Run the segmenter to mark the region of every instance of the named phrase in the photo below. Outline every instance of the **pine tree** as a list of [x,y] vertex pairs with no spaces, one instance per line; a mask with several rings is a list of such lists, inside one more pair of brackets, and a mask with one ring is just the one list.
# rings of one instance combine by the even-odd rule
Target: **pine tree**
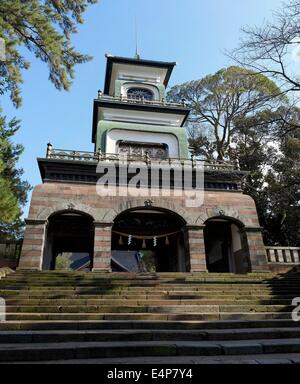
[[7,123],[5,117],[0,116],[0,238],[19,238],[22,227],[22,222],[21,218],[22,212],[21,207],[25,205],[27,201],[27,193],[30,189],[29,185],[26,181],[22,181],[23,170],[17,167],[18,160],[24,149],[22,145],[12,143],[11,139],[15,134],[19,128],[19,121],[14,119]]
[[83,23],[83,14],[89,4],[95,4],[97,0],[6,0],[0,2],[0,95],[8,91],[15,106],[20,106],[21,102],[20,85],[22,81],[21,70],[29,68],[30,64],[20,52],[23,45],[38,58],[47,64],[49,69],[49,78],[58,90],[68,90],[73,78],[75,65],[90,60],[89,56],[77,52],[71,44],[71,35],[77,32],[76,25]]

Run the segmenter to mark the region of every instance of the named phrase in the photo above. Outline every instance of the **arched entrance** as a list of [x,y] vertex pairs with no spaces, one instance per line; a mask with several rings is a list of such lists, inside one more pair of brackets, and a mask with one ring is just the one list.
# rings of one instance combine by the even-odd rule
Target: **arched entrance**
[[49,217],[43,262],[43,270],[90,270],[92,267],[94,240],[94,231],[93,218],[88,215],[74,211],[66,211],[54,214]]
[[216,217],[206,221],[205,224],[204,235],[206,258],[208,272],[227,273],[246,273],[250,271],[249,253],[246,236],[243,231],[243,224],[231,218],[223,217]]
[[179,215],[173,212],[150,207],[128,210],[118,215],[114,221],[112,232],[112,271],[142,272],[185,272],[188,268],[185,252],[183,230],[186,223]]

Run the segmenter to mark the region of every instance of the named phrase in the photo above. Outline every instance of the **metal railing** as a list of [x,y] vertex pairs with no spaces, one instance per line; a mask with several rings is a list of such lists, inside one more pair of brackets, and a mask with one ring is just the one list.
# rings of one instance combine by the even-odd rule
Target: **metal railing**
[[296,264],[300,264],[300,247],[277,247],[267,246],[266,249],[268,262],[271,263],[275,263]]
[[98,92],[98,98],[96,99],[103,101],[109,101],[126,103],[133,104],[138,104],[149,105],[166,107],[183,108],[187,108],[187,107],[184,100],[183,99],[181,103],[170,102],[163,98],[159,100],[149,100],[145,98],[132,97],[128,97],[121,95],[117,97],[115,96],[111,96],[103,94],[100,92]]
[[[193,158],[189,159],[177,158],[152,158],[148,155],[127,155],[115,153],[110,153],[79,151],[72,150],[54,149],[51,144],[48,144],[46,156],[47,159],[52,159],[73,161],[92,162],[97,162],[101,161],[106,162],[118,162],[120,163],[126,161],[129,163],[134,162],[141,162],[150,165],[150,164],[158,166],[191,166],[195,168],[203,166],[203,161],[198,160]],[[216,162],[209,162],[205,161],[204,164],[205,169],[223,171],[230,171],[238,168],[235,164],[227,162],[226,163]]]
[[15,241],[11,240],[12,241],[9,240],[5,241],[0,241],[0,259],[18,260],[20,256],[22,244],[22,240]]

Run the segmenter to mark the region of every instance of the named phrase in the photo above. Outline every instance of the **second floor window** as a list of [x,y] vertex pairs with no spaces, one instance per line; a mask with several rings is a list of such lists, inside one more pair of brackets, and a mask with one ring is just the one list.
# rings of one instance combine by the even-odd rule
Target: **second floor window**
[[153,100],[154,97],[152,91],[148,89],[144,88],[129,88],[127,92],[127,97],[130,99],[142,100],[146,100],[150,101]]

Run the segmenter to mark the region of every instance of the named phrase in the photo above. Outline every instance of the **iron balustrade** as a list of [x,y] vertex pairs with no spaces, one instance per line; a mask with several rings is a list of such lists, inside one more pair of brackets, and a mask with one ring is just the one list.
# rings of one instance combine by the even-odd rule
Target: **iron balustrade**
[[98,96],[97,100],[119,102],[133,104],[138,104],[149,105],[166,107],[183,108],[181,107],[187,108],[187,107],[184,100],[180,103],[170,102],[165,99],[164,98],[159,100],[155,99],[149,100],[145,98],[131,97],[127,97],[122,95],[118,96],[119,97],[106,95],[100,93]]
[[[156,158],[152,158],[146,155],[144,156],[133,155],[127,156],[123,154],[113,153],[92,152],[71,150],[55,149],[48,145],[46,157],[48,159],[89,162],[97,162],[101,161],[106,162],[122,162],[126,161],[131,162],[140,162],[155,165],[163,165],[176,167],[177,166],[191,166],[195,168],[202,167],[203,161],[195,159],[171,158],[160,159]],[[229,171],[237,169],[234,163],[227,162],[217,162],[219,161],[211,162],[205,161],[204,163],[205,169]]]

